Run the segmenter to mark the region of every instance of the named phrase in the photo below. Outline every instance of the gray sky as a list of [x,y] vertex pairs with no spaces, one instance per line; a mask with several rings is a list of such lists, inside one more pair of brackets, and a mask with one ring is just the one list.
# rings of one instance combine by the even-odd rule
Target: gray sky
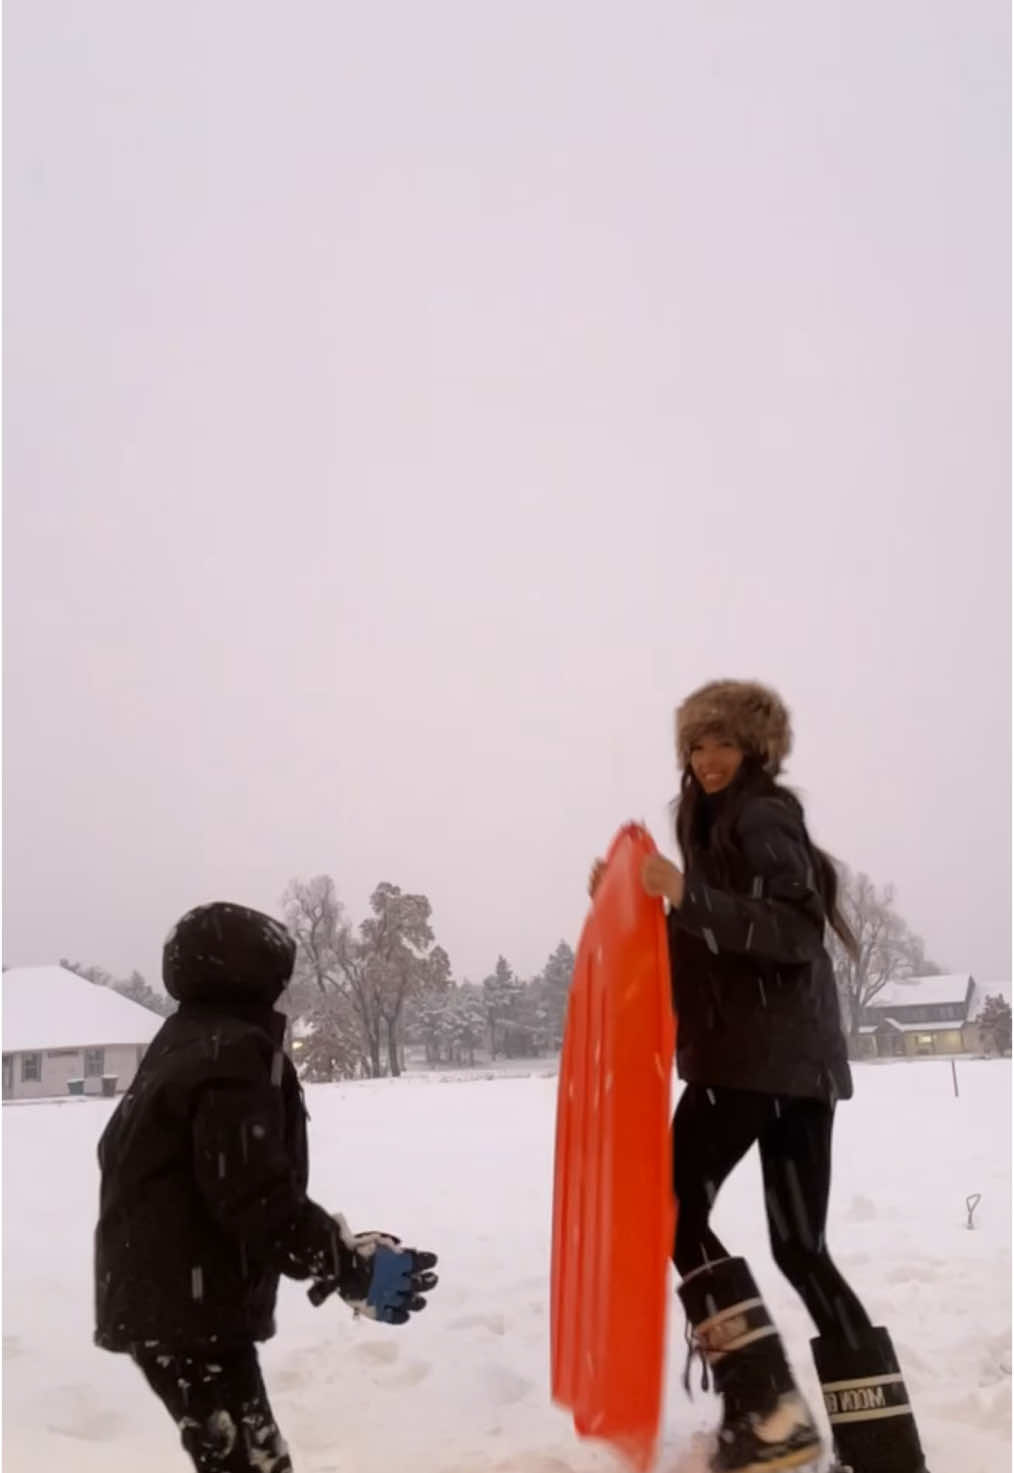
[[5,7],[5,552],[6,962],[77,958],[157,977],[163,934],[190,904],[225,897],[275,910],[289,877],[329,870],[356,919],[381,878],[428,894],[456,975],[481,979],[501,949],[526,976],[582,924],[587,864],[627,817],[643,818],[668,846],[672,706],[711,676],[762,677],[784,691],[798,730],[789,779],[803,791],[817,842],[898,890],[900,908],[945,968],[1010,977],[1010,168],[1008,7],[999,0],[588,3],[252,3],[248,0],[9,0]]

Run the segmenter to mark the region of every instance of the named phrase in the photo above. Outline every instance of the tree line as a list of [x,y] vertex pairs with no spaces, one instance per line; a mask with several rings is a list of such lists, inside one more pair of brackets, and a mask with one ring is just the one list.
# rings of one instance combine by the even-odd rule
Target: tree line
[[162,989],[152,988],[139,971],[134,970],[127,979],[117,978],[103,968],[62,958],[59,963],[61,967],[78,975],[96,985],[106,987],[164,1017],[175,1011],[175,1004]]
[[[560,1050],[575,956],[562,939],[537,976],[522,980],[502,954],[483,981],[455,980],[447,951],[436,942],[430,899],[385,881],[370,896],[368,916],[354,926],[329,875],[292,880],[281,899],[282,915],[297,944],[294,978],[281,1003],[289,1017],[289,1038],[304,1077],[311,1081],[398,1076],[404,1071],[406,1048],[417,1048],[430,1065],[471,1065],[480,1053],[496,1058],[532,1058]],[[867,875],[839,865],[839,904],[857,943],[853,954],[829,929],[828,940],[842,1007],[843,1028],[855,1053],[866,1011],[889,982],[939,974],[941,970],[897,909],[893,886],[877,886]],[[120,980],[102,969],[64,960],[60,964],[99,985],[107,986],[164,1016],[174,1009],[171,1000],[136,971]],[[977,1021],[986,1042],[999,1054],[1011,1049],[1011,1007],[1004,997],[988,998]]]
[[574,960],[570,947],[562,941],[538,977],[522,981],[502,955],[482,984],[454,980],[448,952],[435,941],[430,900],[423,894],[407,893],[385,880],[370,896],[370,914],[356,927],[350,922],[330,875],[292,881],[282,899],[283,917],[298,944],[296,970],[285,1000],[302,1072],[309,1079],[397,1076],[403,1072],[405,1046],[418,1045],[429,1063],[473,1064],[480,1049],[495,1057],[532,1057],[559,1049]]

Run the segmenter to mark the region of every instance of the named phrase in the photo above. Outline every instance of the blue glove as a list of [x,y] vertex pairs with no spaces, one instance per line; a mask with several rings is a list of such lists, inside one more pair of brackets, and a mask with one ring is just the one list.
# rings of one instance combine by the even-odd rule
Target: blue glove
[[336,1278],[318,1282],[308,1291],[312,1303],[319,1304],[334,1291],[359,1315],[388,1324],[403,1324],[427,1304],[422,1295],[436,1286],[438,1278],[432,1271],[438,1261],[436,1255],[404,1247],[397,1237],[379,1232],[351,1233],[340,1214],[335,1220],[338,1226],[340,1268]]

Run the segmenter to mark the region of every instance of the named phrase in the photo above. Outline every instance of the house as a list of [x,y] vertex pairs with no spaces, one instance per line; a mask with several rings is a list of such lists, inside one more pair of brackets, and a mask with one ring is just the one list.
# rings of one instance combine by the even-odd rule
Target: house
[[144,1051],[163,1021],[159,1015],[106,987],[94,984],[60,966],[14,968],[2,973],[2,1090],[4,1100],[44,1098],[77,1093],[96,1094],[121,1092],[129,1087]]
[[889,983],[876,994],[864,1010],[859,1031],[858,1058],[941,1056],[985,1052],[985,1046],[976,1022],[987,995],[1008,992],[1001,984],[984,989],[970,974],[907,979]]

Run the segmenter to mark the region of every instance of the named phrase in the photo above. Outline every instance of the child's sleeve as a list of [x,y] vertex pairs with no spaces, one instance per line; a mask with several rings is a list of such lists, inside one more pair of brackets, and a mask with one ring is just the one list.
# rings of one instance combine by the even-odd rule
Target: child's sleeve
[[224,1230],[237,1237],[255,1257],[270,1263],[278,1272],[297,1279],[338,1276],[344,1256],[335,1220],[303,1192],[286,1149],[281,1091],[273,1082],[259,1055],[251,1048],[250,1059],[233,1057],[221,1077],[200,1090],[192,1123],[195,1172],[198,1189],[213,1218]]
[[703,939],[716,954],[721,951],[760,956],[775,962],[799,964],[818,959],[824,946],[825,915],[803,826],[787,806],[777,799],[759,798],[745,806],[739,825],[739,835],[754,891],[750,897],[708,885],[691,874],[687,879],[682,904],[671,912],[670,925]]

